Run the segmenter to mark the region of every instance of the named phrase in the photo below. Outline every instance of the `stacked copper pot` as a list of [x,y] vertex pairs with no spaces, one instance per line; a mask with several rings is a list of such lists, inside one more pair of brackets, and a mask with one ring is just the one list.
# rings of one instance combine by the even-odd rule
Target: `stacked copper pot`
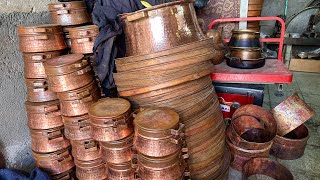
[[70,142],[64,137],[64,128],[60,108],[60,103],[55,92],[48,89],[49,84],[44,67],[44,63],[50,59],[64,54],[64,49],[66,49],[66,45],[63,38],[62,27],[59,25],[49,25],[27,26],[18,26],[19,46],[19,50],[23,52],[25,81],[27,88],[27,98],[26,107],[28,119],[28,125],[30,129],[33,155],[36,165],[48,173],[54,179],[58,179],[61,177],[74,177],[74,163],[71,155]]
[[72,149],[72,154],[75,159],[77,179],[92,179],[89,173],[94,173],[91,166],[100,167],[101,163],[103,164],[102,156],[99,144],[92,139],[92,129],[89,123],[88,112],[90,106],[101,98],[101,91],[94,77],[92,69],[87,60],[86,61],[83,54],[69,54],[50,59],[45,64],[45,70],[47,74],[49,85],[49,89],[56,93],[60,101],[60,109],[65,128],[65,136],[71,141]]
[[121,16],[124,26],[124,31],[126,35],[126,51],[128,57],[116,59],[116,63],[117,73],[114,73],[114,78],[119,94],[130,101],[135,109],[150,107],[166,107],[171,109],[178,113],[180,117],[180,121],[185,125],[185,138],[190,157],[187,160],[192,179],[213,179],[223,174],[227,173],[227,168],[223,164],[225,152],[225,126],[216,94],[209,76],[213,69],[213,62],[216,57],[213,40],[204,36],[199,27],[196,20],[192,1],[178,1],[157,6]]
[[[134,170],[131,165],[131,160],[133,152],[133,116],[130,103],[127,100],[119,98],[105,98],[100,100],[91,106],[89,113],[90,123],[92,127],[92,135],[94,140],[99,142],[102,150],[103,150],[103,159],[106,163],[104,166],[104,173],[108,179],[112,179],[117,180],[125,179],[134,180]],[[102,172],[102,166],[101,169]]]

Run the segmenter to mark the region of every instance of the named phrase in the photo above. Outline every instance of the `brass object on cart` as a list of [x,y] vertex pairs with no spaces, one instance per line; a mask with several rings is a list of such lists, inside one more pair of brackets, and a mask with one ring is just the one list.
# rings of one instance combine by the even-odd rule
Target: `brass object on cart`
[[42,154],[34,152],[32,154],[38,167],[46,172],[51,175],[63,174],[63,173],[67,172],[72,169],[75,165],[73,161],[72,154],[71,156],[70,148],[66,147],[68,148],[62,149],[62,150],[47,154]]
[[87,11],[86,6],[84,1],[72,1],[70,2],[64,2],[54,3],[48,4],[48,10],[50,11],[51,21],[52,23],[62,25],[64,26],[77,25],[83,24],[91,22],[91,18]]
[[261,58],[255,59],[243,59],[235,57],[230,57],[232,56],[228,53],[225,55],[226,59],[227,65],[231,67],[243,69],[254,69],[263,67],[265,64],[266,55],[263,53],[261,56]]
[[93,53],[93,50],[94,42],[99,33],[99,30],[97,26],[95,25],[86,25],[88,26],[83,26],[72,28],[69,29],[69,34],[71,41],[71,51],[72,53],[85,54],[89,54]]
[[265,175],[272,178],[276,180],[285,180],[283,179],[289,180],[293,180],[293,176],[289,170],[284,166],[278,162],[276,161],[271,160],[267,158],[255,158],[251,160],[244,165],[243,178],[244,179],[256,174]]
[[224,59],[225,49],[225,45],[224,47],[222,36],[220,32],[220,31],[212,29],[207,31],[206,36],[212,39],[214,44],[214,50],[215,56],[212,60],[213,64],[216,65],[222,63]]
[[230,48],[230,56],[245,60],[251,60],[253,61],[262,58],[261,48],[240,48],[232,47],[234,48]]
[[93,138],[97,141],[101,141],[106,142],[111,141],[115,141],[126,138],[132,134],[133,130],[133,119],[132,115],[130,102],[124,99],[120,98],[104,98],[93,104],[89,110],[90,123],[92,127],[93,133]]
[[26,26],[18,26],[17,31],[18,31],[19,41],[19,51],[27,53],[38,52],[56,51],[65,49],[67,47],[64,40],[62,29],[60,25],[48,24],[44,25]]
[[119,164],[131,161],[133,155],[135,151],[133,148],[133,140],[134,134],[131,134],[131,135],[122,140],[106,142],[101,142],[100,144],[103,151],[103,156],[106,162],[108,163]]
[[71,141],[72,149],[72,154],[75,159],[81,161],[90,161],[102,158],[102,152],[99,143],[95,141],[92,139],[87,139],[85,140],[73,140]]
[[135,171],[132,167],[131,163],[129,162],[125,163],[117,164],[108,163],[107,167],[108,171],[108,178],[114,180],[124,180],[122,179],[130,180],[134,180],[135,178]]
[[40,153],[48,153],[61,150],[66,148],[70,146],[70,143],[64,136],[63,130],[64,132],[63,126],[57,128],[44,130],[36,130],[30,129],[31,139],[32,150],[35,152]]
[[27,88],[27,101],[34,102],[45,102],[57,100],[58,98],[56,93],[49,90],[48,88],[48,84],[46,79],[25,79],[25,81]]
[[229,47],[246,48],[256,48],[260,47],[260,40],[259,42],[260,37],[260,33],[253,30],[245,29],[243,30],[234,30],[233,29],[231,38],[228,44]]
[[53,180],[75,180],[76,178],[76,173],[75,175],[76,170],[75,167],[63,173],[55,175],[52,175],[51,178]]
[[[120,17],[124,25],[124,31],[126,35],[126,55],[130,56],[146,54],[162,51],[181,45],[197,41],[204,38],[204,36],[197,22],[196,16],[192,1],[177,1],[179,2],[174,2],[163,4],[131,13],[123,14]],[[138,29],[141,31],[136,31]]]
[[83,161],[75,160],[76,168],[76,175],[79,180],[102,180],[107,178],[108,176],[106,168],[102,158],[101,158],[90,161]]
[[70,140],[77,140],[90,139],[92,136],[92,129],[89,121],[89,117],[86,113],[85,115],[73,117],[62,116],[62,118],[64,122],[65,130],[64,128],[66,138]]

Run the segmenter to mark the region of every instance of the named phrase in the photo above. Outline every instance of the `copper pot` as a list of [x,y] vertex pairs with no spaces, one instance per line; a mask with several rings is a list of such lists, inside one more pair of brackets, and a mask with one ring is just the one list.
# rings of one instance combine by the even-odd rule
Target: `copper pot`
[[66,52],[62,50],[58,51],[43,52],[33,53],[24,53],[22,54],[24,61],[28,62],[29,61],[43,62],[49,59],[64,55]]
[[48,25],[26,26],[18,26],[19,46],[19,50],[22,52],[40,52],[55,51],[65,49],[66,47],[63,36],[62,29],[60,25],[52,25],[48,24]]
[[147,156],[158,157],[162,157],[167,156],[176,152],[180,150],[183,142],[182,139],[182,130],[185,125],[179,124],[179,115],[175,112],[167,108],[148,108],[139,113],[135,118],[134,122],[135,124],[135,130],[134,145],[138,152]]
[[128,137],[124,139],[116,141],[104,142],[102,142],[100,143],[102,148],[105,160],[108,163],[119,164],[131,161],[132,157],[133,152],[134,154],[133,145],[133,140],[134,134],[133,134]]
[[[204,38],[204,36],[197,22],[195,12],[192,1],[177,1],[179,2],[174,2],[163,4],[131,13],[121,15],[121,19],[124,24],[124,31],[126,35],[126,55],[129,56],[145,54],[162,51],[168,49],[181,45],[197,41]],[[135,30],[140,29],[140,32]]]
[[304,125],[300,125],[300,126],[284,136],[285,137],[279,136],[277,135],[273,141],[272,149],[271,150],[271,154],[280,159],[292,160],[297,159],[303,156],[306,145],[309,138],[309,132],[308,128]]
[[50,12],[51,18],[51,22],[55,24],[59,24],[65,26],[74,25],[78,25],[87,23],[91,22],[91,18],[86,9],[86,4],[82,1],[74,1],[70,2],[63,2],[48,4],[48,9]]
[[47,81],[46,79],[25,79],[26,84],[27,88],[27,100],[31,102],[44,102],[53,101],[58,99],[57,94],[53,92],[48,90],[48,86]]
[[271,110],[271,112],[273,115],[278,125],[278,130],[277,134],[280,136],[283,136],[301,125],[309,119],[315,114],[315,111],[301,99],[300,98],[296,92],[295,94],[294,94],[290,96],[284,101]]
[[70,142],[64,137],[63,130],[63,126],[60,126],[62,127],[52,129],[42,130],[34,130],[30,129],[32,149],[34,152],[41,153],[48,153],[64,149],[70,146]]
[[81,161],[90,161],[102,158],[102,152],[99,143],[95,141],[92,139],[87,139],[85,140],[75,140],[71,141],[72,149],[72,154],[75,159]]
[[28,101],[27,100],[25,104],[27,112],[36,113],[47,113],[60,110],[60,108],[59,101],[57,100],[54,101],[38,103],[33,103]]
[[85,86],[78,89],[72,90],[70,91],[57,93],[57,95],[60,101],[66,101],[79,100],[83,98],[91,95],[97,97],[100,95],[101,97],[100,89],[98,85],[97,81],[93,80],[92,82]]
[[133,131],[133,122],[132,124],[133,118],[131,112],[131,105],[127,100],[119,98],[104,98],[93,104],[89,110],[90,121],[93,131],[93,139],[100,141],[106,142],[111,141],[116,141],[128,137]]
[[134,180],[135,178],[135,172],[131,165],[131,163],[129,163],[113,164],[109,163],[107,166],[108,170],[108,178],[114,180]]
[[37,166],[46,172],[51,175],[55,175],[64,173],[72,169],[75,165],[73,161],[73,159],[71,155],[70,150],[69,148],[66,148],[52,153],[46,154],[42,154],[34,152],[32,154],[35,160]]
[[90,139],[92,136],[92,129],[89,122],[89,118],[87,114],[85,114],[85,115],[73,117],[70,117],[62,116],[64,122],[65,130],[65,136],[70,140],[79,140]]
[[95,25],[86,25],[88,26],[84,26],[73,28],[72,28],[69,30],[71,42],[71,49],[72,53],[87,54],[93,53],[93,50],[94,42],[96,38],[99,33],[99,30],[97,26]]
[[262,58],[261,49],[259,48],[230,48],[230,57],[235,57],[244,60],[254,60],[252,61]]
[[75,160],[76,168],[76,175],[79,180],[95,180],[100,179],[102,180],[107,178],[108,176],[108,174],[104,163],[102,158],[91,161],[81,161]]
[[228,44],[229,47],[248,48],[256,48],[260,47],[260,43],[259,39],[260,37],[260,33],[253,30],[250,30],[246,29],[244,30],[234,30],[233,29],[231,38]]
[[75,168],[75,167],[63,173],[51,176],[51,179],[54,180],[74,180],[76,179]]

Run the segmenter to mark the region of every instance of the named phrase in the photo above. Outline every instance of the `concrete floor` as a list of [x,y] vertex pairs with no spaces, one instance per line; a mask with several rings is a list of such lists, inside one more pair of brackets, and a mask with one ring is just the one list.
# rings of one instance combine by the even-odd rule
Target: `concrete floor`
[[[299,159],[295,160],[282,160],[271,157],[269,158],[276,160],[285,166],[290,170],[293,175],[295,180],[320,180],[320,74],[315,73],[293,72],[294,76],[293,83],[288,85],[284,85],[284,96],[280,97],[275,96],[274,93],[277,88],[275,85],[267,85],[265,88],[264,104],[263,105],[264,108],[269,109],[273,108],[289,96],[296,92],[298,93],[300,97],[316,111],[316,115],[311,119],[305,123],[310,131],[310,137],[308,141],[304,156]],[[229,173],[229,180],[236,180],[241,179],[241,173],[231,169]]]

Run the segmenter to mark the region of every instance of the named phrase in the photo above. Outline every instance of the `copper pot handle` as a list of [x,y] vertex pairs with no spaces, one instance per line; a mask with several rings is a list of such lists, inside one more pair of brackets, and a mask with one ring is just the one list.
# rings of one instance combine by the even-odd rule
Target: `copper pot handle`
[[62,3],[60,4],[56,4],[52,6],[55,8],[61,8],[66,7],[66,4]]
[[43,35],[39,36],[34,36],[34,39],[37,40],[48,40],[49,38],[49,36],[47,35]]
[[67,158],[63,157],[61,161],[60,160],[59,164],[63,164],[65,162],[72,161],[72,156],[70,155],[69,154]]
[[171,129],[171,134],[176,136],[180,136],[184,127],[185,127],[185,125],[181,123],[179,123],[179,128],[177,130],[173,129]]
[[94,100],[93,99],[92,95],[91,94],[90,96],[88,96],[80,100],[79,99],[80,103],[87,103]]
[[37,33],[43,33],[47,32],[47,29],[45,28],[35,28],[33,31]]
[[77,43],[80,43],[89,42],[93,40],[91,37],[87,37],[85,38],[77,39]]
[[138,20],[142,18],[144,18],[148,17],[148,13],[143,11],[143,12],[136,13],[127,17],[127,20],[130,22]]
[[170,138],[170,142],[174,143],[172,144],[177,144],[177,145],[182,143],[183,140],[181,136],[178,137],[180,138]]
[[88,89],[80,93],[77,93],[77,97],[79,98],[83,98],[89,96],[91,94],[89,90]]
[[83,132],[88,130],[92,127],[90,125],[88,126],[84,126],[79,128],[79,131]]
[[54,157],[61,158],[71,155],[69,153],[69,151],[65,151],[65,152],[55,155],[54,156]]
[[83,60],[79,63],[77,63],[73,65],[75,68],[80,68],[85,66],[88,65],[88,61],[84,60]]
[[80,31],[79,34],[81,36],[88,35],[92,33],[89,31]]
[[50,118],[54,117],[61,116],[61,112],[60,111],[56,111],[54,112],[53,112],[45,114],[45,115],[48,119],[48,116]]
[[50,112],[59,110],[59,106],[57,105],[54,106],[44,107],[44,112]]
[[57,15],[68,14],[69,14],[69,10],[58,10],[60,11],[56,11]]
[[89,66],[87,66],[87,67],[79,71],[77,71],[77,75],[81,75],[86,73],[90,71],[91,71],[91,67]]
[[40,61],[45,59],[46,58],[45,55],[34,55],[36,56],[32,56],[31,59],[35,61]]
[[136,154],[132,154],[131,157],[131,166],[136,172],[139,167],[138,162],[137,164],[138,160],[138,155]]
[[33,86],[38,87],[42,87],[46,85],[47,83],[47,81],[45,80],[37,80],[33,82]]
[[48,90],[48,87],[44,87],[40,88],[36,87],[38,88],[34,88],[33,91],[33,92],[37,93],[38,92],[44,92]]

